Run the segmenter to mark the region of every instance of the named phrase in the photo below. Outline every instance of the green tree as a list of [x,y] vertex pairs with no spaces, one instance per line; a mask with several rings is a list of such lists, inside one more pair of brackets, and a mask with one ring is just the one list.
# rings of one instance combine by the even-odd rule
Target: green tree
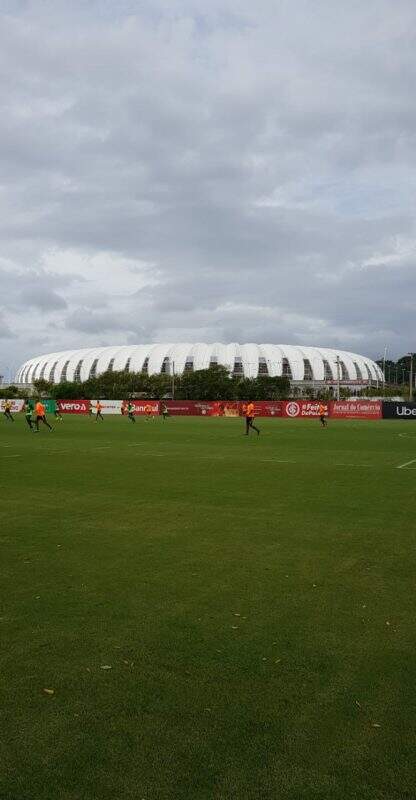
[[34,381],[33,384],[36,393],[40,396],[49,396],[52,390],[53,384],[46,380],[41,378]]
[[78,383],[68,382],[63,382],[52,386],[50,394],[52,398],[57,399],[78,399],[83,397],[82,392],[80,392],[80,386]]
[[208,369],[191,372],[184,372],[178,384],[176,395],[179,399],[198,400],[227,400],[237,399],[237,391],[238,383],[235,379],[231,378],[228,370],[221,365],[217,365]]

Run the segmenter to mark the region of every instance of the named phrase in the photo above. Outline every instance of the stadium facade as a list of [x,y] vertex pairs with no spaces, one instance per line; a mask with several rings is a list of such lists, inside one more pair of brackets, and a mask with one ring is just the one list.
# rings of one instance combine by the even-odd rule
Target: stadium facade
[[337,383],[357,385],[376,385],[383,380],[383,372],[373,360],[354,353],[328,348],[265,344],[239,344],[168,343],[89,348],[56,352],[31,358],[22,365],[16,374],[16,383],[27,385],[38,379],[44,379],[53,383],[59,383],[65,381],[82,382],[108,371],[126,370],[132,372],[143,372],[150,375],[163,373],[179,375],[183,373],[223,365],[233,374],[251,378],[261,375],[278,376],[287,376],[293,384]]

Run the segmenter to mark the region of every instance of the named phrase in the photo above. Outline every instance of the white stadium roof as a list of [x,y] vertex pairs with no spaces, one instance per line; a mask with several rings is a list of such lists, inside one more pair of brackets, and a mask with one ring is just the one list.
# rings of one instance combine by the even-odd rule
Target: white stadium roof
[[339,358],[340,380],[344,381],[383,381],[383,373],[373,360],[350,352],[325,348],[267,344],[239,344],[167,343],[88,348],[55,352],[33,358],[25,362],[16,373],[16,383],[27,384],[41,378],[56,383],[63,381],[83,381],[109,370],[127,370],[131,372],[145,371],[149,374],[170,373],[180,374],[185,371],[204,369],[216,364],[224,365],[233,372],[248,377],[255,377],[259,374],[274,376],[288,375],[293,381],[316,380],[337,380],[337,358]]

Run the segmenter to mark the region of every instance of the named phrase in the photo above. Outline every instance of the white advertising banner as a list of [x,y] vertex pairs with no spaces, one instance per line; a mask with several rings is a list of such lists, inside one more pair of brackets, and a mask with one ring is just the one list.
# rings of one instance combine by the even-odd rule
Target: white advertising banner
[[[11,399],[7,402],[11,402],[11,411],[12,413],[16,413],[21,411],[23,407],[24,401],[23,399]],[[6,400],[2,399],[0,399],[0,409],[2,413],[3,411],[4,413]]]
[[[103,414],[117,414],[121,415],[122,400],[99,400],[102,407],[101,412]],[[96,413],[96,400],[91,400],[91,409],[93,413]]]

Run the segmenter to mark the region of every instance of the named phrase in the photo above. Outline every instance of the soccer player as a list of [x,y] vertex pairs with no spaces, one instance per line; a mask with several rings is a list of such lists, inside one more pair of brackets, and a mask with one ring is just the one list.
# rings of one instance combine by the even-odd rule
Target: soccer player
[[14,422],[14,419],[11,413],[12,404],[10,400],[6,400],[4,404],[4,414],[5,418],[9,421]]
[[152,407],[148,404],[147,404],[144,409],[146,417],[146,420],[150,420],[152,415]]
[[100,401],[98,399],[96,402],[96,422],[98,422],[98,419],[102,419],[100,420],[103,421],[102,410],[102,405]]
[[23,410],[25,417],[27,423],[30,429],[33,430],[33,426],[32,417],[33,410],[31,405],[28,400],[25,400],[24,403]]
[[255,416],[254,405],[251,401],[246,407],[245,411],[246,427],[245,435],[249,435],[249,430],[251,429],[256,431],[259,436],[260,431],[254,424],[254,418]]
[[162,406],[162,415],[164,422],[169,416],[169,411],[166,405],[164,403]]
[[136,422],[134,414],[134,407],[130,400],[127,403],[127,414],[129,419],[134,423]]
[[57,403],[55,403],[54,415],[57,420],[61,422],[63,422],[63,418],[59,410],[59,408]]
[[327,422],[326,418],[327,410],[328,408],[326,404],[320,403],[319,408],[319,415],[322,428],[327,426]]
[[46,412],[44,404],[40,400],[35,404],[36,422],[36,432],[39,432],[39,422],[41,421],[51,431],[53,430],[52,426],[48,422],[46,418]]

